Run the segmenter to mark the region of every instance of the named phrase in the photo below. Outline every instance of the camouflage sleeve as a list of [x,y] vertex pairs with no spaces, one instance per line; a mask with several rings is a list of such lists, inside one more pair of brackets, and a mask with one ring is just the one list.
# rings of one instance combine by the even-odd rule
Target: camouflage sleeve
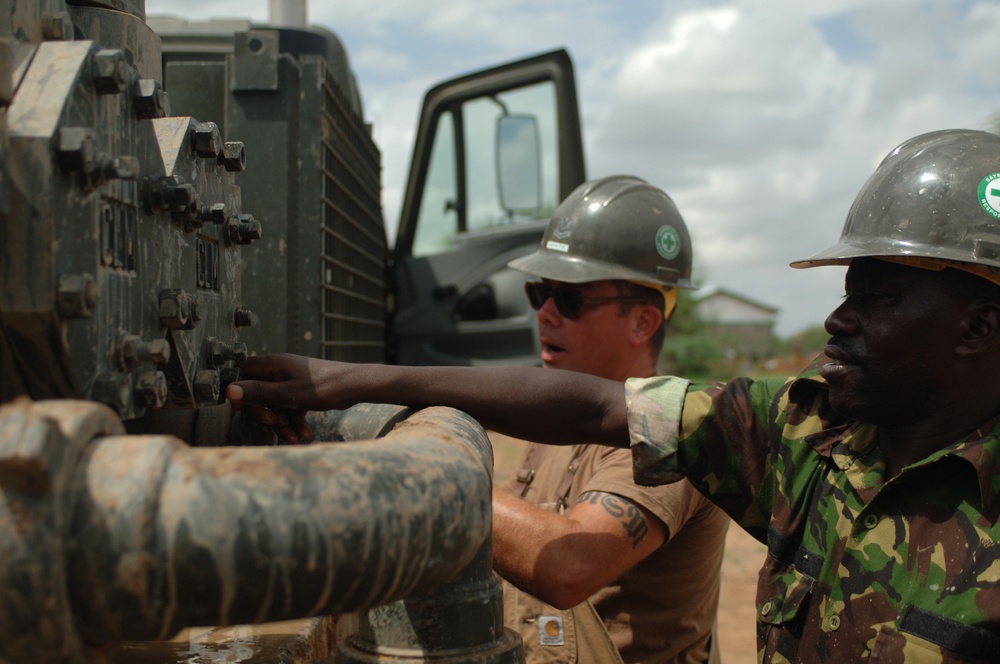
[[[772,444],[779,444],[784,415],[778,397],[786,380],[752,381],[741,377],[728,383],[693,384],[686,380],[672,377],[656,377],[648,379],[630,379],[626,386],[626,393],[635,482],[641,485],[660,484],[676,481],[685,475],[703,493],[755,536],[766,528],[774,497],[774,479],[771,474]],[[776,431],[780,434],[773,440],[770,434]]]
[[626,383],[626,399],[629,430],[633,460],[633,473],[636,484],[647,486],[657,485],[679,481],[685,476],[677,467],[677,452],[680,436],[680,425],[684,402],[689,382],[685,379],[668,376],[659,376],[645,379],[631,378]]

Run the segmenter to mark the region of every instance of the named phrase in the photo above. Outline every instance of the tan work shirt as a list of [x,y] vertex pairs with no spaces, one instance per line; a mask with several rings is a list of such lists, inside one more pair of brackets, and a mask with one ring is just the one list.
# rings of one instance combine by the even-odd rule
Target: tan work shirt
[[[668,533],[665,544],[610,585],[600,590],[590,598],[625,662],[704,662],[708,660],[708,644],[715,624],[719,590],[719,576],[729,517],[707,500],[686,481],[655,487],[642,487],[634,484],[631,451],[592,445],[579,446],[544,446],[545,453],[525,497],[531,504],[553,503],[568,466],[576,456],[577,469],[570,486],[568,507],[572,507],[581,493],[595,491],[615,494],[647,509],[666,525]],[[512,478],[506,488],[513,489],[515,482]]]

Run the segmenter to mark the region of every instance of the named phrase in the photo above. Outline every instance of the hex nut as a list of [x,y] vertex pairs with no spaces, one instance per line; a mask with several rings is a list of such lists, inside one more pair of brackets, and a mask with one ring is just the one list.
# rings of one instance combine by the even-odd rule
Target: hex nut
[[251,214],[239,214],[235,219],[231,219],[228,226],[228,236],[231,243],[241,245],[248,245],[262,237],[262,226]]
[[250,217],[246,224],[245,231],[243,231],[245,237],[251,242],[261,239],[262,235],[262,228],[261,223],[250,215],[247,215]]
[[191,185],[181,185],[185,192],[177,191],[176,195],[178,202],[174,204],[171,215],[173,219],[184,222],[189,228],[196,228],[202,226],[200,211],[200,198],[198,194]]
[[123,367],[127,369],[131,369],[140,365],[142,361],[141,355],[142,351],[141,347],[144,342],[140,336],[134,335],[124,335],[119,342],[120,354],[120,361]]
[[121,414],[126,413],[130,405],[131,393],[131,387],[128,374],[110,373],[105,373],[96,378],[91,391],[91,396],[94,400],[105,404],[114,409]]
[[71,38],[72,30],[72,23],[66,11],[43,11],[39,18],[43,40],[48,41],[61,41]]
[[147,407],[154,408],[161,408],[165,405],[168,395],[168,387],[166,377],[164,373],[160,371],[145,372],[136,377],[135,386],[135,393],[138,401]]
[[220,367],[224,364],[225,360],[224,348],[226,344],[223,341],[213,337],[209,337],[206,341],[208,360],[209,365],[213,367]]
[[203,223],[211,223],[219,225],[227,223],[229,219],[229,214],[227,206],[223,203],[219,203],[209,206],[203,206],[201,209],[201,219]]
[[222,150],[219,154],[218,158],[220,162],[228,172],[240,172],[244,170],[246,162],[245,148],[243,142],[225,142]]
[[186,211],[198,204],[198,196],[193,186],[184,182],[183,178],[179,176],[165,176],[149,180],[147,186],[147,207],[152,210]]
[[147,359],[155,364],[160,366],[165,365],[169,362],[171,354],[171,350],[169,342],[165,339],[156,339],[149,342],[149,347]]
[[140,119],[152,119],[166,117],[169,113],[169,97],[156,79],[141,79],[135,83],[133,91],[133,102],[136,117]]
[[231,360],[239,364],[246,360],[249,354],[247,344],[240,342],[230,344],[216,338],[210,338],[206,340],[208,351],[208,361],[210,366],[217,368],[222,367],[226,362]]
[[126,79],[126,70],[127,66],[124,52],[119,49],[102,49],[92,56],[91,67],[92,79],[98,94],[118,94],[123,91]]
[[159,315],[161,324],[171,329],[190,329],[193,325],[190,314],[190,301],[188,295],[182,290],[162,290],[159,297]]
[[216,123],[213,122],[197,123],[193,129],[191,135],[191,143],[192,149],[198,156],[206,158],[217,158],[222,148],[222,140],[221,133]]
[[241,380],[241,370],[236,367],[228,367],[220,370],[220,394],[224,396],[230,383]]
[[193,392],[195,399],[198,403],[216,403],[220,400],[221,388],[220,372],[213,370],[200,370],[196,372],[193,388]]
[[165,339],[156,339],[148,342],[136,335],[126,335],[120,340],[122,364],[129,369],[134,369],[144,362],[151,362],[159,366],[165,365],[169,362],[171,351],[169,342]]
[[247,344],[242,342],[236,342],[231,345],[227,359],[231,360],[237,365],[241,364],[249,358],[249,350]]
[[60,127],[58,131],[57,146],[57,160],[63,172],[87,174],[94,170],[98,160],[97,148],[94,135],[91,129],[83,127]]

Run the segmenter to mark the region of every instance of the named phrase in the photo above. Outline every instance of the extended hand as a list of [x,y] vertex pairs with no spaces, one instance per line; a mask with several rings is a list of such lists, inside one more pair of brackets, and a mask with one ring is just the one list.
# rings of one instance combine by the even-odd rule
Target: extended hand
[[235,410],[241,410],[251,418],[273,429],[281,440],[295,444],[312,440],[313,432],[306,422],[306,413],[310,410],[326,410],[343,406],[333,394],[338,367],[347,369],[338,363],[288,354],[248,358],[241,366],[242,379],[229,385],[226,395]]

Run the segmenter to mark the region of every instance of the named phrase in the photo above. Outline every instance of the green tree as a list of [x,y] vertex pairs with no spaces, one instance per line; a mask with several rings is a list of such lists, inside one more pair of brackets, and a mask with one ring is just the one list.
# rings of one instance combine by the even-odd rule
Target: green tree
[[709,379],[715,377],[724,358],[723,352],[716,340],[703,333],[705,324],[698,314],[692,290],[679,289],[677,307],[668,326],[660,363],[661,372],[697,379]]
[[807,328],[787,338],[780,340],[777,346],[777,353],[784,355],[796,355],[811,356],[820,353],[826,345],[830,337],[822,325],[816,325]]

